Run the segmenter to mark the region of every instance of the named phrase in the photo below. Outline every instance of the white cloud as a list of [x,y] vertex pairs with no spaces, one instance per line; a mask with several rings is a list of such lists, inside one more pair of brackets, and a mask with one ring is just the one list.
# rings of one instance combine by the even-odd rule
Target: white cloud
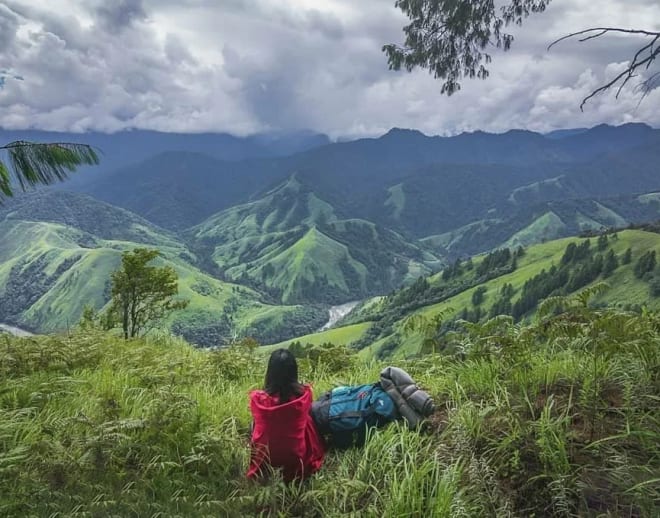
[[509,54],[495,53],[488,81],[464,81],[462,91],[450,98],[440,96],[440,83],[421,70],[411,74],[388,72],[382,44],[403,40],[401,28],[407,21],[391,3],[380,0],[281,0],[116,0],[50,0],[37,8],[32,0],[8,0],[0,8],[0,70],[8,69],[24,77],[25,81],[7,81],[0,93],[0,127],[116,131],[130,126],[168,131],[225,131],[242,134],[265,130],[309,128],[336,136],[378,135],[393,126],[418,128],[430,134],[446,134],[478,129],[502,131],[515,127],[539,130],[638,120],[660,126],[660,89],[656,89],[640,103],[632,81],[616,102],[610,93],[594,98],[581,113],[578,107],[582,99],[620,69],[640,40],[616,37],[582,43],[567,41],[546,52],[546,45],[566,32],[600,24],[660,28],[660,4],[654,0],[554,0],[546,13],[527,19],[522,28],[511,28],[517,40]]

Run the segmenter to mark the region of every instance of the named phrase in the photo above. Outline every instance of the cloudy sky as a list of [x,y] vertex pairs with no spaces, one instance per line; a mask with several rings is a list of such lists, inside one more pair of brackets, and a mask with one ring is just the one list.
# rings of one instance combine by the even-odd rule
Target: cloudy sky
[[337,137],[378,135],[393,127],[417,128],[428,134],[451,134],[479,129],[498,132],[517,127],[543,131],[559,128],[642,121],[660,128],[660,87],[641,102],[633,81],[616,102],[611,94],[600,96],[579,112],[580,99],[618,71],[643,40],[622,36],[582,43],[568,42],[546,51],[547,44],[570,31],[601,25],[660,30],[660,0],[554,0],[546,13],[529,18],[522,27],[511,28],[516,40],[509,54],[495,54],[488,81],[464,81],[462,90],[452,97],[440,96],[440,83],[425,72],[389,72],[381,46],[386,43],[402,43],[405,18],[389,0],[0,0],[0,127],[77,131],[95,130],[111,132],[130,127],[182,132],[221,131],[243,135],[263,131],[311,129]]

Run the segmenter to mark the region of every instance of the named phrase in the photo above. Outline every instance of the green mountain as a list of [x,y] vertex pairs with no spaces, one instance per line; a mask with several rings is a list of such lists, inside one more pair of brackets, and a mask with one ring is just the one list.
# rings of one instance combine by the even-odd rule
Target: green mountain
[[419,245],[408,242],[399,234],[362,219],[341,219],[334,207],[320,198],[294,175],[283,183],[255,201],[233,207],[213,216],[187,233],[196,251],[210,253],[214,262],[227,279],[250,284],[286,303],[317,301],[330,302],[341,302],[388,291],[421,275],[437,269],[443,264],[440,258]]
[[101,309],[109,302],[109,280],[111,272],[118,268],[122,252],[137,247],[155,247],[163,253],[162,262],[175,268],[179,276],[180,295],[190,300],[190,306],[171,317],[167,324],[173,331],[200,345],[212,345],[223,343],[234,334],[251,334],[263,341],[277,341],[292,335],[305,333],[320,327],[327,319],[327,311],[314,307],[272,305],[264,303],[260,294],[249,288],[221,281],[203,272],[195,266],[197,259],[174,235],[129,212],[80,195],[55,191],[46,191],[18,199],[0,210],[0,320],[34,331],[45,332],[65,330],[78,321],[85,306]]
[[[511,210],[508,216],[498,218],[494,217],[475,221],[447,232],[422,238],[421,242],[438,253],[451,257],[458,257],[475,254],[500,247],[511,247],[524,246],[587,232],[611,228],[621,228],[632,224],[657,220],[660,216],[660,196],[657,192],[648,194],[596,199],[572,199],[546,202]],[[519,188],[510,196],[521,196]]]
[[[654,253],[660,260],[660,234],[655,227],[654,231],[627,230],[601,237],[563,239],[512,250],[504,249],[452,264],[441,273],[417,280],[413,285],[399,289],[386,296],[369,299],[350,314],[340,325],[346,327],[344,343],[351,343],[362,351],[363,356],[412,355],[427,350],[431,344],[439,350],[443,347],[443,334],[457,327],[456,320],[483,322],[498,315],[509,315],[517,321],[532,319],[540,303],[548,297],[569,296],[604,282],[609,286],[602,292],[595,293],[591,301],[593,305],[612,305],[633,310],[643,305],[660,310],[660,267],[656,266],[648,272],[640,272],[638,264],[645,254]],[[405,324],[413,317],[423,317],[426,323],[440,317],[443,325],[429,336]],[[322,334],[297,338],[300,342],[319,343],[326,341]],[[333,330],[341,337],[340,327]],[[630,249],[630,259],[624,257]]]

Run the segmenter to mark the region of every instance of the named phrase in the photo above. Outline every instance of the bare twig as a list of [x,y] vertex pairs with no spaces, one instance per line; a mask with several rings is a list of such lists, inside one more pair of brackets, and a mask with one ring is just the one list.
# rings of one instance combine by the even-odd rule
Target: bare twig
[[601,36],[607,33],[612,32],[631,34],[635,34],[647,36],[659,36],[660,32],[656,32],[633,29],[625,29],[613,27],[597,27],[583,30],[568,34],[554,41],[548,46],[548,51],[557,44],[563,41],[571,38],[592,32],[601,31],[601,34],[593,37]]
[[[653,38],[651,42],[638,49],[624,71],[617,75],[615,78],[593,91],[581,101],[580,110],[583,111],[586,103],[595,96],[609,89],[620,82],[615,97],[618,98],[626,84],[632,79],[637,76],[635,72],[638,68],[643,67],[647,70],[660,53],[660,46],[655,47],[656,43],[660,40],[660,32],[656,32],[636,29],[626,29],[614,27],[595,27],[571,33],[564,36],[554,41],[548,46],[548,51],[557,44],[566,40],[584,35],[589,35],[579,39],[579,42],[584,42],[601,37],[609,33],[617,33],[639,35]],[[651,78],[643,82],[642,85],[646,85],[644,97],[652,87],[653,81],[659,76],[655,73]],[[645,59],[639,59],[646,51],[650,51],[648,55]]]

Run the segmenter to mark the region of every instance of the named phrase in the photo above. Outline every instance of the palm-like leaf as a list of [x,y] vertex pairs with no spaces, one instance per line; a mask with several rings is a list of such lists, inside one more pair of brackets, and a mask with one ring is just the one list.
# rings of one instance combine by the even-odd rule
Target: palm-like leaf
[[23,141],[16,141],[0,147],[0,151],[7,152],[9,168],[0,159],[0,193],[5,196],[13,196],[12,184],[17,184],[23,191],[37,184],[49,184],[66,179],[79,165],[95,165],[99,163],[98,153],[89,145],[73,143],[35,143]]

